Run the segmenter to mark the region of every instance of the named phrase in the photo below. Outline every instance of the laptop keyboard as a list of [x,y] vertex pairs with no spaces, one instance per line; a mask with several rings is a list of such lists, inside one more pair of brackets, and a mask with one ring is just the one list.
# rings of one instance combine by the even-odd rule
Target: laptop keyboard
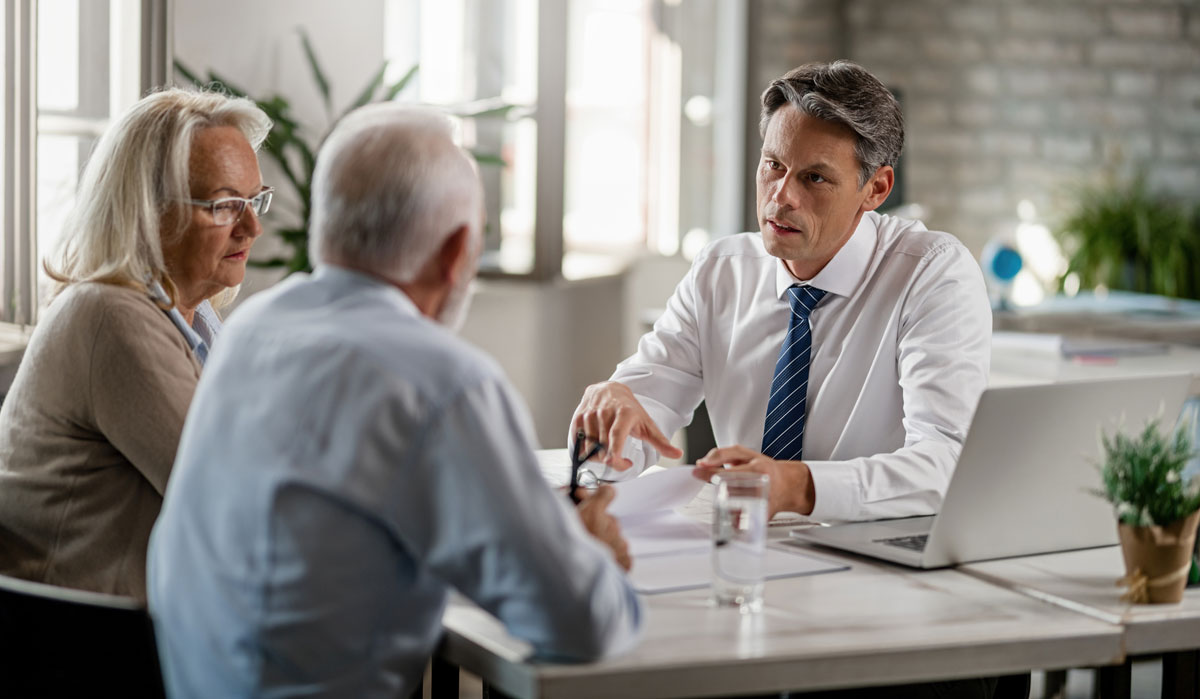
[[923,551],[926,546],[928,534],[923,534],[919,535],[915,535],[873,540],[877,543],[882,543],[915,551]]

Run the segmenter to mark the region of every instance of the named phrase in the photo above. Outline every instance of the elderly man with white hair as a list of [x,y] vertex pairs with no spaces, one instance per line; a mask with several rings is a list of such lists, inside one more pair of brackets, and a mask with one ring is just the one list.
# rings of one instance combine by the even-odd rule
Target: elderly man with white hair
[[494,362],[453,335],[481,247],[482,190],[472,162],[452,140],[448,121],[428,111],[379,104],[353,113],[332,132],[317,159],[310,252],[318,267],[312,276],[298,275],[250,300],[233,316],[207,365],[184,429],[175,469],[151,543],[147,585],[168,687],[173,697],[323,696],[394,697],[411,694],[441,633],[441,617],[451,588],[476,601],[547,658],[591,660],[631,647],[639,629],[640,605],[621,569],[630,559],[615,522],[605,511],[610,489],[585,499],[577,512],[537,476],[528,414]]

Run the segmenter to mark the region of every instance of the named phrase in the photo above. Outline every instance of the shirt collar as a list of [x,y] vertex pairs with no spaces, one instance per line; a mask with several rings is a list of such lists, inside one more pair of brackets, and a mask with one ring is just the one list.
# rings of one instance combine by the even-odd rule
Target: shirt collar
[[[201,366],[205,365],[209,351],[209,345],[201,335],[191,326],[187,322],[175,305],[171,306],[163,311],[181,334]],[[159,281],[153,281],[147,288],[149,296],[161,306],[171,304],[170,299]]]
[[393,284],[374,276],[349,268],[326,263],[316,267],[312,275],[313,279],[349,290],[359,288],[377,293],[405,315],[414,316],[421,316],[420,312],[409,296]]
[[211,347],[216,337],[223,328],[223,323],[209,301],[205,300],[198,305],[195,311],[192,325],[192,329]]
[[866,212],[862,217],[856,230],[825,267],[810,280],[804,281],[794,277],[782,259],[777,260],[776,284],[778,297],[782,299],[789,288],[797,284],[810,285],[836,295],[846,297],[851,296],[864,279],[877,241],[877,215],[873,212]]

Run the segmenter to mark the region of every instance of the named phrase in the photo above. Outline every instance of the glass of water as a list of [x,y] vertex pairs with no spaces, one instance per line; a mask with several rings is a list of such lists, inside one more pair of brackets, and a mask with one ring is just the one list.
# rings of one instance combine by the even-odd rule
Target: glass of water
[[748,472],[728,472],[715,475],[712,480],[717,489],[714,502],[712,538],[712,578],[713,602],[718,606],[731,606],[739,608],[742,613],[753,613],[762,610],[768,507],[769,477],[764,474]]

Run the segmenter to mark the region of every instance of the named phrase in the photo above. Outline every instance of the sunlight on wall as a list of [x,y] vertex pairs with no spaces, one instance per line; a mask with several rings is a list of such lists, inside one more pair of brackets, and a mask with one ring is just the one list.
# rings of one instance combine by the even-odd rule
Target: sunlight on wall
[[1067,261],[1060,246],[1047,226],[1039,220],[1036,207],[1030,200],[1024,199],[1017,206],[1018,223],[1015,233],[1016,246],[1025,264],[1014,280],[1012,291],[1012,300],[1015,305],[1022,306],[1034,305],[1044,300],[1047,295],[1056,293],[1059,278],[1067,272]]

